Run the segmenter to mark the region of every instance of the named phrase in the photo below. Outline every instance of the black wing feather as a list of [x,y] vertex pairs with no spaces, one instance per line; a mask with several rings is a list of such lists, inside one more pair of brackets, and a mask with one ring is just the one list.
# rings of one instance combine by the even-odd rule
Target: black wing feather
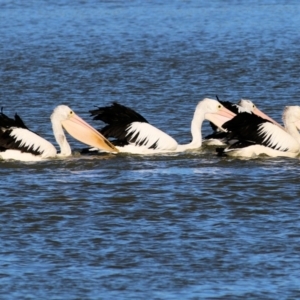
[[16,113],[15,115],[16,127],[27,129],[29,130],[29,129],[24,123],[20,116]]
[[132,142],[136,139],[135,135],[133,138],[133,133],[129,134],[128,135],[127,130],[131,123],[136,122],[142,122],[149,123],[146,119],[138,113],[132,109],[120,104],[114,101],[110,106],[100,107],[97,109],[89,111],[94,120],[100,120],[108,125],[99,130],[107,139],[112,138],[116,139],[111,142],[117,146],[122,146],[126,145],[130,142]]
[[228,132],[218,131],[217,130],[213,132],[213,133],[206,136],[203,138],[206,140],[214,139],[223,140],[223,139],[226,140],[228,136]]
[[[277,149],[277,145],[270,145],[270,138],[266,139],[267,134],[260,131],[263,124],[268,122],[272,124],[272,122],[264,119],[252,113],[243,112],[239,114],[235,117],[222,125],[223,128],[229,131],[229,139],[237,139],[238,141],[229,146],[228,149],[239,148],[243,148],[248,146],[257,144],[265,146],[273,149]],[[282,150],[287,151],[288,149]]]
[[20,118],[18,114],[15,114],[15,119],[10,118],[1,111],[0,116],[0,127],[9,128],[14,127],[28,129],[28,128],[24,123],[22,119]]
[[109,125],[116,123],[126,123],[128,124],[134,122],[144,122],[148,123],[148,121],[142,116],[140,114],[136,112],[132,109],[120,104],[116,102],[113,102],[110,106],[102,107],[97,108],[99,109],[91,110],[90,112],[92,116],[94,116],[93,120],[100,120]]

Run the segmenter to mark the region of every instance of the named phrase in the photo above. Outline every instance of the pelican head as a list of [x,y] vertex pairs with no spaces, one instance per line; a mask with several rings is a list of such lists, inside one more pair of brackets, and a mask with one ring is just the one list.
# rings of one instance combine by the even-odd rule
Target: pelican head
[[254,111],[256,108],[255,104],[250,100],[248,99],[241,99],[238,103],[238,104],[243,110],[240,112],[246,112],[250,113]]
[[241,107],[245,109],[245,111],[251,113],[251,112],[260,117],[271,122],[276,125],[282,128],[282,126],[273,119],[267,115],[262,112],[262,111],[258,109],[254,103],[250,100],[246,99],[241,99],[238,103]]
[[[95,129],[86,122],[76,114],[72,109],[65,105],[58,105],[54,110],[51,116],[51,120],[54,132],[60,132],[62,126],[72,137],[81,142],[87,145],[110,152],[118,152],[118,150],[102,135]],[[58,136],[62,136],[59,133]]]
[[300,129],[300,106],[286,106],[283,113],[283,121],[286,127],[290,124],[292,124],[292,123],[296,126],[299,131]]
[[205,119],[213,123],[217,126],[222,130],[225,131],[222,127],[223,124],[233,118],[235,115],[234,113],[226,108],[218,101],[213,99],[207,98],[206,98],[201,101],[198,104],[196,108],[196,113],[200,112],[204,113],[204,119]]

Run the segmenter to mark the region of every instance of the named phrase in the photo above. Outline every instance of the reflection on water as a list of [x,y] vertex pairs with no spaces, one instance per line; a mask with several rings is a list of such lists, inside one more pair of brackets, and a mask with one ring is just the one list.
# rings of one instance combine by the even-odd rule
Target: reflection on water
[[[216,157],[213,146],[181,154],[139,156],[105,154],[80,156],[81,145],[69,137],[75,155],[67,159],[54,159],[37,163],[0,162],[2,204],[0,208],[1,231],[0,276],[1,299],[180,299],[300,299],[299,276],[299,159],[277,158],[237,159]],[[241,97],[248,97],[273,118],[280,121],[284,105],[298,104],[299,53],[298,49],[300,5],[295,2],[243,3],[216,1],[209,3],[202,1],[131,2],[75,1],[71,4],[59,1],[44,3],[7,1],[0,4],[0,44],[1,103],[8,115],[18,112],[30,128],[54,142],[49,118],[54,106],[65,103],[96,127],[88,112],[96,106],[116,101],[134,108],[152,123],[170,134],[181,143],[189,142],[190,122],[197,102],[206,96],[237,102]],[[203,133],[210,132],[209,124],[204,124]]]

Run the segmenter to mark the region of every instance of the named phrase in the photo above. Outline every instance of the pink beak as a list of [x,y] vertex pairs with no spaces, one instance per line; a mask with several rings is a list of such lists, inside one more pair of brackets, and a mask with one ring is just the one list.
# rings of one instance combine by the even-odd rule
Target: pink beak
[[66,131],[73,137],[79,141],[87,145],[109,152],[119,152],[119,150],[108,140],[99,132],[87,123],[84,120],[74,113],[68,118],[68,119],[62,122],[62,124]]

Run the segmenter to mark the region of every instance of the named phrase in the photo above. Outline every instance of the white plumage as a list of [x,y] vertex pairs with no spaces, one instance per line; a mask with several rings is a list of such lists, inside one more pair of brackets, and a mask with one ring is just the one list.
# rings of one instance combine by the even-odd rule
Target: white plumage
[[55,156],[57,152],[55,147],[49,142],[43,138],[33,132],[26,129],[20,128],[14,128],[12,131],[11,136],[15,138],[16,142],[20,141],[20,147],[28,148],[32,148],[35,151],[39,151],[43,154],[42,155],[43,158],[48,157]]
[[156,151],[163,150],[175,151],[178,145],[175,139],[170,136],[164,132],[148,123],[134,122],[133,121],[127,129],[128,134],[138,134],[134,144],[140,144],[146,148],[150,149],[150,147],[156,144]]

